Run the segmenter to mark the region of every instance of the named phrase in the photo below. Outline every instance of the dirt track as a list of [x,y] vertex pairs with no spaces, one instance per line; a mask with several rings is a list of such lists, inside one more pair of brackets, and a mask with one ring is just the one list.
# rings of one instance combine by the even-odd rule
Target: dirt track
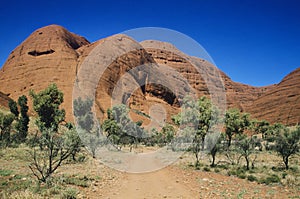
[[231,177],[209,172],[196,171],[191,168],[189,169],[184,169],[174,165],[154,172],[139,174],[131,174],[123,172],[119,172],[106,167],[101,169],[102,174],[107,175],[106,179],[102,179],[98,185],[91,187],[90,191],[86,192],[84,199],[85,198],[121,199],[141,199],[176,198],[190,199],[197,198],[276,198],[280,199],[287,198],[297,198],[300,194],[299,190],[295,189],[288,189],[287,187],[279,186],[269,186],[252,182],[235,177]]

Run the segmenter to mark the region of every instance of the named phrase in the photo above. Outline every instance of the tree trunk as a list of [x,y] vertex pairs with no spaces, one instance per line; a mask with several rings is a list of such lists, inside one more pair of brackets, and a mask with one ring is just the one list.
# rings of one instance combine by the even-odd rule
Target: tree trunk
[[283,160],[284,161],[286,170],[290,169],[289,168],[288,163],[288,160],[289,162],[288,157],[284,157]]
[[205,142],[205,136],[202,136],[201,141],[201,150],[204,151],[204,150],[205,144],[204,146]]
[[212,162],[211,167],[214,167],[215,165],[215,155],[212,155]]
[[246,164],[246,169],[249,170],[249,160],[247,156],[245,156]]
[[228,150],[231,145],[231,141],[232,137],[230,136],[228,136]]

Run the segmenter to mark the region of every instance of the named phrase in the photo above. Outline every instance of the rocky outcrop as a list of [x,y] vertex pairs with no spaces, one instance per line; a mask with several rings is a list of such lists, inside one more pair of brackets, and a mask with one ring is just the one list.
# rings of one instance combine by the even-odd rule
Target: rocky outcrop
[[[30,90],[40,91],[45,88],[51,83],[55,82],[64,93],[65,99],[63,106],[67,111],[68,118],[71,118],[72,98],[71,96],[74,79],[76,74],[77,60],[80,55],[76,50],[83,45],[87,45],[90,43],[84,38],[69,32],[63,27],[55,25],[51,25],[35,31],[10,54],[6,62],[0,72],[0,90],[16,101],[18,97],[24,94],[28,96]],[[30,97],[29,99],[29,104],[31,104]]]
[[[99,117],[105,115],[106,109],[110,107],[115,97],[132,107],[131,117],[135,120],[144,120],[146,126],[149,121],[144,116],[150,114],[151,108],[158,103],[164,111],[168,112],[166,120],[170,120],[170,116],[179,111],[181,101],[186,94],[190,93],[200,96],[205,95],[211,97],[213,91],[217,96],[218,100],[223,100],[227,107],[236,107],[246,112],[250,112],[255,118],[268,120],[272,122],[282,122],[288,124],[299,123],[300,107],[300,68],[293,72],[283,79],[279,84],[263,87],[255,87],[234,82],[224,73],[208,62],[202,59],[188,56],[179,51],[176,47],[169,43],[154,41],[144,41],[140,43],[125,35],[116,35],[91,43],[81,36],[71,33],[61,26],[51,25],[34,32],[10,54],[6,62],[0,71],[0,89],[4,94],[0,96],[0,104],[4,103],[8,96],[17,101],[18,97],[24,94],[28,96],[29,90],[39,91],[45,88],[51,83],[55,82],[64,93],[65,101],[62,106],[67,112],[67,120],[73,120],[72,113],[72,95],[74,83],[78,80],[81,67],[90,53],[94,52],[98,45],[110,42],[103,53],[98,55],[105,61],[105,54],[114,53],[123,49],[134,49],[119,56],[107,65],[99,66],[90,72],[97,73],[99,69],[104,71],[100,79],[91,79],[86,81],[97,81],[96,98],[97,110]],[[123,88],[122,96],[113,95],[119,85]],[[224,90],[226,97],[222,96]],[[198,70],[194,67],[196,63]],[[100,62],[92,59],[96,63]],[[132,74],[127,76],[124,74]]]
[[300,68],[298,68],[285,77],[280,83],[272,86],[268,88],[265,92],[249,103],[246,109],[249,113],[251,113],[253,117],[270,121],[272,123],[279,122],[285,124],[300,124]]

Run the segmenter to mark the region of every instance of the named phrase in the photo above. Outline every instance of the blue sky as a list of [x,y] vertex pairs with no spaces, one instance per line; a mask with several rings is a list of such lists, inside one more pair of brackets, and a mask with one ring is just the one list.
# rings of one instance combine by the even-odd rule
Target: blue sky
[[167,1],[159,0],[145,1],[141,0],[137,1],[93,1],[89,0],[81,1],[74,0],[70,1],[59,1],[55,0],[49,1],[17,1],[1,1],[0,12],[1,35],[0,52],[0,67],[4,63],[10,52],[36,29],[46,25],[55,24],[61,25],[73,32],[83,36],[92,42],[107,36],[122,32],[130,29],[142,27],[160,27],[172,29],[188,35],[203,46],[213,59],[217,66],[235,81],[257,86],[262,86],[277,83],[286,75],[300,66],[300,0],[253,0],[249,1],[231,0],[203,0]]

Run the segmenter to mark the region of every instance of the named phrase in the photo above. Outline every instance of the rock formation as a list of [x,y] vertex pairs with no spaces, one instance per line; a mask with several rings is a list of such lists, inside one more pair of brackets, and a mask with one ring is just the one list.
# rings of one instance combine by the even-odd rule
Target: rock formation
[[[237,107],[243,111],[251,113],[254,118],[265,119],[271,122],[281,122],[285,124],[295,124],[300,122],[300,68],[286,76],[279,84],[263,87],[255,87],[234,82],[224,73],[205,60],[185,55],[169,43],[154,41],[144,41],[139,43],[124,35],[116,35],[91,43],[81,36],[71,33],[61,26],[51,25],[39,29],[35,31],[11,53],[0,71],[0,92],[0,105],[4,104],[8,97],[15,99],[24,94],[28,96],[29,90],[39,91],[45,88],[51,83],[55,82],[64,93],[65,101],[62,106],[67,112],[67,120],[72,121],[72,95],[74,83],[77,78],[83,64],[88,56],[98,45],[107,42],[112,42],[101,56],[105,54],[114,53],[116,45],[120,50],[127,48],[132,50],[118,57],[107,66],[102,66],[103,73],[97,84],[96,95],[97,112],[101,117],[112,104],[112,97],[117,87],[122,86],[124,92],[120,100],[127,103],[132,108],[148,115],[152,105],[159,103],[169,114],[166,119],[170,121],[170,115],[177,113],[180,107],[180,103],[186,92],[195,92],[196,96],[211,95],[210,91],[222,88],[216,74],[220,75],[226,94],[226,103],[228,107]],[[134,120],[145,120],[145,124],[150,121],[133,111],[131,115]],[[202,71],[196,71],[191,62],[197,62]],[[132,81],[123,75],[130,71],[132,72]],[[213,83],[207,82],[207,76]],[[143,70],[148,69],[148,74]],[[136,88],[133,92],[130,88]],[[117,98],[121,96],[113,96],[113,98]],[[141,70],[141,66],[146,67]]]

